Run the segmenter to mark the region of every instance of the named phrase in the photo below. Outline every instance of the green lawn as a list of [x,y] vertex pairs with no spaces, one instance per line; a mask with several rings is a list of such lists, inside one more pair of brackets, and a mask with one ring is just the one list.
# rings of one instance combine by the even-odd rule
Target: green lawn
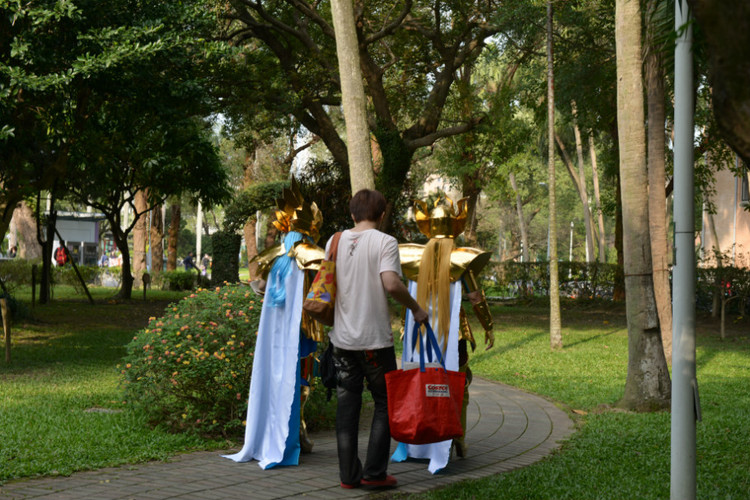
[[[552,352],[549,347],[547,308],[543,305],[493,305],[497,341],[494,349],[484,353],[481,330],[475,323],[478,346],[470,364],[476,375],[506,383],[554,400],[575,419],[578,430],[561,451],[533,466],[485,479],[456,484],[420,498],[577,499],[657,499],[669,497],[670,425],[669,413],[633,414],[611,408],[622,394],[626,374],[627,336],[622,305],[563,305],[563,351]],[[14,322],[13,364],[0,365],[0,481],[38,475],[68,474],[74,471],[162,458],[187,450],[229,448],[228,442],[149,429],[141,416],[123,410],[117,367],[129,338],[181,294],[151,291],[147,302],[137,298],[127,302],[111,303],[112,290],[92,288],[97,306],[63,287],[57,287],[53,305],[37,306],[31,318]],[[727,340],[718,339],[718,322],[698,318],[697,369],[704,420],[698,424],[698,498],[750,499],[750,321],[733,319]],[[23,289],[18,292],[22,302],[30,297]]]
[[[470,364],[475,374],[512,385],[554,400],[575,419],[578,430],[558,453],[530,467],[484,479],[459,483],[419,497],[427,499],[657,499],[670,498],[670,414],[666,412],[651,414],[636,414],[613,409],[613,405],[621,397],[627,372],[627,333],[622,308],[607,307],[568,308],[563,315],[563,351],[553,353],[549,347],[548,320],[543,307],[494,307],[497,343],[493,351],[475,353]],[[733,324],[733,336],[722,342],[718,337],[718,324],[698,318],[697,367],[703,420],[697,424],[697,497],[703,499],[750,499],[750,443],[750,328],[746,319]]]
[[[116,366],[125,352],[124,346],[137,330],[145,326],[149,316],[160,315],[166,305],[181,296],[172,292],[148,292],[155,297],[145,302],[141,299],[117,303],[107,300],[113,293],[112,289],[91,288],[97,304],[93,306],[66,287],[58,286],[55,292],[56,300],[50,305],[35,307],[32,317],[14,322],[12,333],[13,341],[11,366],[0,362],[0,480],[39,475],[69,474],[73,471],[164,458],[184,450],[226,447],[226,442],[207,441],[195,436],[174,434],[150,429],[139,415],[124,411]],[[18,296],[23,300],[26,291],[20,290]]]

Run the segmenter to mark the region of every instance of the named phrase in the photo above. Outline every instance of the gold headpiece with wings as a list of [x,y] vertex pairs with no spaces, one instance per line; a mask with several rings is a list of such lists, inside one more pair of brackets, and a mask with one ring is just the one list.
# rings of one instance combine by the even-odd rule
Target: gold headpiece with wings
[[280,231],[284,233],[291,231],[296,231],[311,237],[316,243],[320,236],[319,231],[323,222],[322,214],[314,202],[310,203],[305,201],[299,189],[296,179],[292,176],[290,187],[283,190],[283,197],[276,200],[278,209],[276,212],[277,221],[273,221],[274,226]]
[[454,238],[460,235],[464,230],[467,220],[467,199],[464,198],[458,201],[455,207],[452,200],[446,196],[440,196],[435,201],[432,209],[428,209],[428,204],[424,201],[415,201],[415,216],[417,225],[420,231],[429,238]]

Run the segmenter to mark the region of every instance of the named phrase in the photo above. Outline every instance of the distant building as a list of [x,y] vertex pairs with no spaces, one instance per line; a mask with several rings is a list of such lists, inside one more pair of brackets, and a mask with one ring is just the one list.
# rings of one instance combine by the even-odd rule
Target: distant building
[[716,214],[711,214],[704,208],[703,213],[700,255],[705,262],[710,265],[715,264],[715,246],[724,257],[724,264],[740,267],[750,267],[750,169],[739,160],[737,166],[743,166],[738,176],[727,168],[716,173],[715,195],[713,200],[716,210]]
[[[70,253],[77,265],[97,266],[99,257],[98,250],[100,235],[100,227],[101,221],[105,220],[105,215],[100,213],[84,212],[65,212],[61,211],[57,213],[56,228],[65,242]],[[59,238],[56,233],[53,245],[53,254],[60,245]]]

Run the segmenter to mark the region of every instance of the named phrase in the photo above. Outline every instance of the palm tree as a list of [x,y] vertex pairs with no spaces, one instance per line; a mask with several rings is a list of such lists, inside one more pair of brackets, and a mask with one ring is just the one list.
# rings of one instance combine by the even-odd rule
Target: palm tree
[[641,43],[641,12],[639,2],[631,0],[616,0],[617,104],[617,118],[619,134],[620,168],[623,220],[624,267],[629,347],[628,369],[624,395],[618,404],[623,407],[643,411],[666,408],[670,402],[671,388],[668,369],[662,345],[653,287],[649,225],[648,192],[643,96]]

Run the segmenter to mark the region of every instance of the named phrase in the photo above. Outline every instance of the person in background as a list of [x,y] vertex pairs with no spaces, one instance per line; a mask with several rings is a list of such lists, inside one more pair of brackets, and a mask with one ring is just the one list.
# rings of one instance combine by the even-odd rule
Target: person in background
[[[378,230],[385,214],[386,200],[379,191],[363,189],[356,193],[349,203],[354,227],[343,232],[340,237],[336,262],[336,278],[337,288],[334,325],[329,337],[333,345],[333,356],[337,374],[337,394],[336,433],[341,487],[347,489],[359,487],[392,487],[397,485],[396,478],[387,474],[391,438],[389,424],[385,373],[397,369],[387,294],[411,310],[416,322],[427,321],[427,313],[410,294],[401,280],[401,268],[397,239]],[[358,455],[358,435],[360,414],[365,379],[375,404],[366,458],[363,466]],[[327,255],[331,243],[330,239],[326,249]]]
[[201,273],[203,276],[207,276],[211,261],[209,255],[205,253],[201,261]]
[[194,261],[193,254],[192,252],[188,252],[187,256],[183,259],[183,263],[185,270],[185,271],[189,271],[193,269],[199,270],[195,264]]
[[9,252],[8,254],[9,258],[15,258],[17,254],[17,248],[14,244],[9,250]]
[[64,248],[65,244],[65,241],[60,241],[60,244],[56,250],[55,249],[54,258],[57,266],[61,267],[65,265],[68,261],[68,257],[67,253]]

